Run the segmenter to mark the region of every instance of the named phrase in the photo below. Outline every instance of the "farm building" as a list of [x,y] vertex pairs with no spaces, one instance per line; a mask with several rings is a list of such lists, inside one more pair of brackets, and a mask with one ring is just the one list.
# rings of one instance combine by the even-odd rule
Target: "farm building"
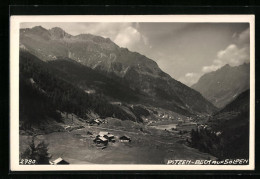
[[98,144],[102,144],[107,145],[108,143],[108,139],[107,139],[102,136],[97,136],[93,141]]
[[105,138],[109,140],[109,142],[115,142],[114,135],[110,134],[106,134],[108,135],[104,135]]
[[222,134],[223,133],[219,131],[215,133],[217,137],[218,136]]
[[109,133],[109,132],[102,131],[100,132],[99,133],[94,140],[95,143],[102,143],[107,144],[109,142],[115,142],[115,137],[114,135]]
[[92,89],[88,90],[85,90],[85,93],[90,94],[94,94],[95,92],[95,90],[90,90]]
[[98,124],[98,125],[102,123],[99,119],[95,119],[94,122],[94,123]]
[[125,136],[121,136],[119,139],[120,142],[131,142],[131,138],[129,136],[123,135]]
[[98,119],[88,119],[87,122],[88,123],[91,125],[96,124],[98,125],[102,123],[102,120]]
[[65,131],[66,130],[70,130],[71,128],[71,126],[67,125],[69,126],[64,126]]
[[63,165],[61,164],[65,165],[63,164],[68,164],[70,163],[66,161],[60,157],[55,160],[49,163],[52,165]]

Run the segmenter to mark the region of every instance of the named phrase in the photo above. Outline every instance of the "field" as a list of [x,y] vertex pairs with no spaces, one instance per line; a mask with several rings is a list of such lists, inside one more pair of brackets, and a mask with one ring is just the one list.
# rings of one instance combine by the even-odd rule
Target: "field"
[[[49,152],[52,156],[52,160],[61,157],[71,164],[151,164],[165,164],[168,160],[177,159],[204,159],[215,158],[208,154],[202,153],[195,149],[188,147],[180,142],[185,140],[185,137],[173,131],[159,129],[130,121],[123,121],[111,118],[106,120],[107,122],[103,124],[90,126],[89,124],[80,122],[76,119],[72,122],[85,127],[83,128],[70,131],[54,132],[47,134],[37,135],[35,139],[36,143],[45,140],[49,145]],[[109,142],[107,148],[103,149],[97,146],[93,141],[94,137],[101,131],[107,131],[114,135],[116,139],[116,143]],[[25,150],[32,136],[25,135],[20,135],[20,152]],[[128,135],[133,140],[129,143],[122,143],[117,139],[123,135]],[[88,135],[87,132],[90,132],[94,135]],[[68,121],[65,125],[69,125]]]

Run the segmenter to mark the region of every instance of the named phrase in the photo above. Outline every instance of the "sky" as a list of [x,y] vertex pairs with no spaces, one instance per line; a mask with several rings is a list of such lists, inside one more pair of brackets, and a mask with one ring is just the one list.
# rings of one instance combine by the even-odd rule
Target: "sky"
[[168,23],[135,22],[119,23],[94,23],[78,22],[66,23],[68,22],[42,23],[22,23],[20,27],[23,28],[30,28],[39,25],[47,29],[54,27],[60,27],[70,34],[75,35],[88,33],[109,38],[121,47],[127,48],[131,51],[138,52],[157,62],[160,68],[174,78],[189,86],[197,82],[200,77],[204,74],[218,69],[227,64],[233,66],[237,66],[246,62],[249,62],[249,23],[176,23],[172,22]]

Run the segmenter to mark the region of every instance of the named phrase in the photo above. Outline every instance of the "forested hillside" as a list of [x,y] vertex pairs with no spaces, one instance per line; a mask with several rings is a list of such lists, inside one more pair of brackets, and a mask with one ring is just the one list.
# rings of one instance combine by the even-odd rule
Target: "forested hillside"
[[62,111],[68,113],[73,113],[86,120],[86,114],[92,111],[98,114],[101,118],[110,117],[115,117],[124,120],[134,120],[133,118],[120,108],[109,103],[102,94],[89,95],[81,89],[76,87],[70,83],[58,77],[63,72],[55,70],[48,64],[38,59],[34,56],[26,52],[21,51],[20,56],[20,120],[32,123],[37,123],[47,118],[52,118],[59,121],[60,117],[56,110]]
[[74,85],[84,90],[88,91],[92,91],[92,93],[103,94],[108,97],[112,100],[119,100],[125,102],[137,102],[140,95],[138,91],[130,88],[128,83],[120,78],[112,74],[107,74],[105,75],[90,68],[82,65],[78,63],[73,60],[66,58],[61,58],[47,63],[57,70],[63,72],[58,74],[61,78],[65,79]]
[[191,134],[191,145],[196,148],[200,149],[201,151],[210,153],[214,155],[220,159],[232,158],[234,159],[239,158],[243,158],[248,159],[249,155],[249,118],[250,120],[249,111],[249,90],[244,91],[246,92],[241,93],[238,97],[219,112],[214,115],[209,119],[207,123],[207,127],[204,126],[192,131]]

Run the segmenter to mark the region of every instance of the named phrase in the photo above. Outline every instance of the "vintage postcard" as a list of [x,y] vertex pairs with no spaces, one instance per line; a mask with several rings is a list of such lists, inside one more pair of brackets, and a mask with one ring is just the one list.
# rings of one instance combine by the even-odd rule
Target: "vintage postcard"
[[11,16],[10,23],[10,164],[11,171],[42,171],[75,170],[97,171],[114,170],[254,170],[255,162],[255,48],[255,32],[254,15],[146,15],[88,16]]

